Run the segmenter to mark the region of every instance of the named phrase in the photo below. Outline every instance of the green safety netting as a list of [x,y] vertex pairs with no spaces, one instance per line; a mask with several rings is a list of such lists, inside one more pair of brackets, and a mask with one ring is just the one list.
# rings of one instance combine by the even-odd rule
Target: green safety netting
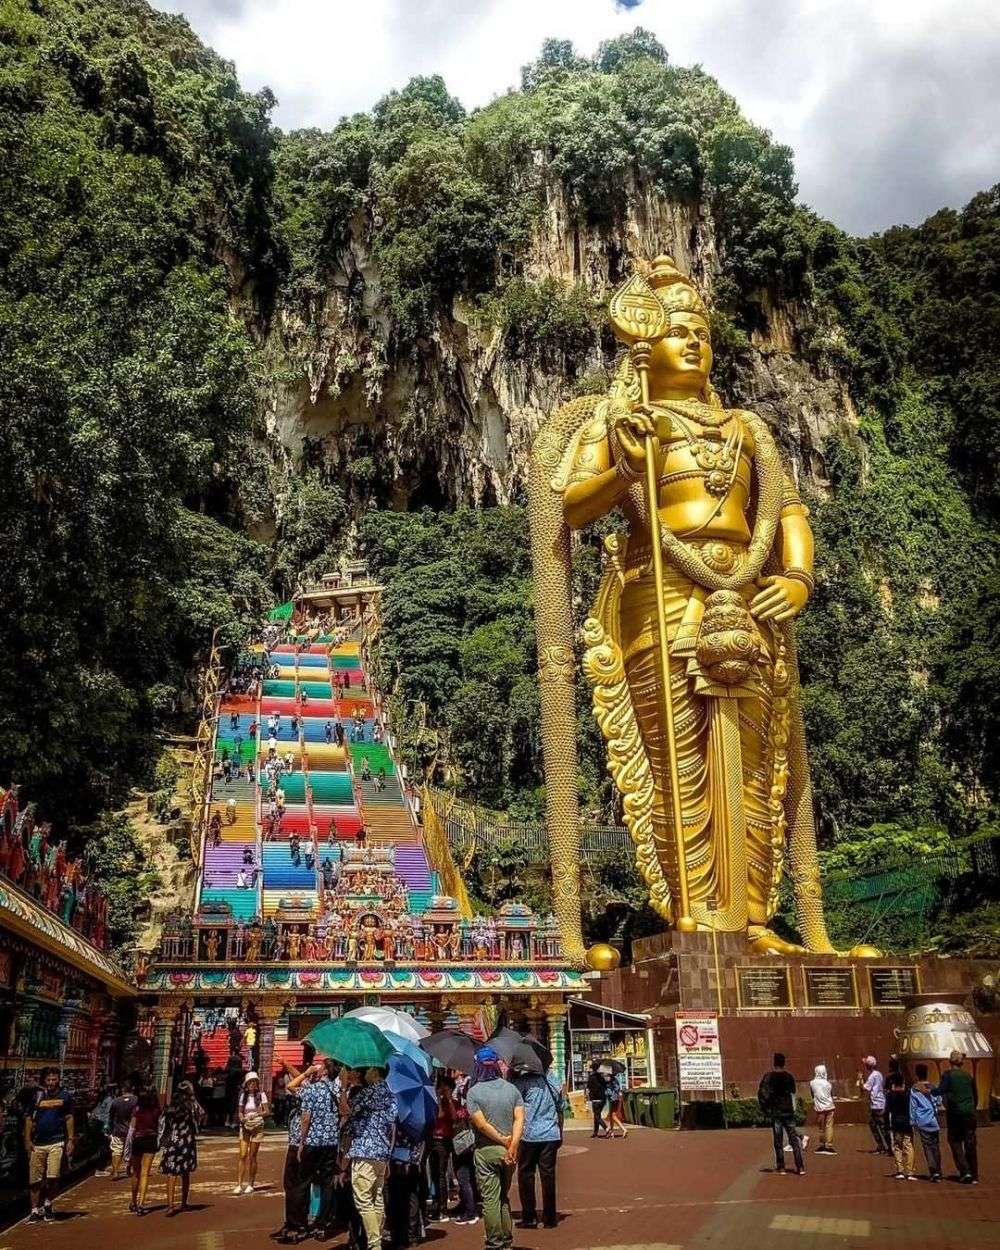
[[268,619],[273,622],[285,622],[290,620],[294,611],[294,603],[290,601],[277,606],[270,611]]

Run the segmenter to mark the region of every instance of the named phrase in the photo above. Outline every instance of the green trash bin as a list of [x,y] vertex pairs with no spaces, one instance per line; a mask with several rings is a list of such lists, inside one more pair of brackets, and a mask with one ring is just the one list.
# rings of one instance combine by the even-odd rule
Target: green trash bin
[[639,1088],[632,1091],[634,1102],[635,1116],[634,1123],[648,1127],[656,1127],[653,1120],[651,1091],[647,1088]]
[[661,1087],[651,1091],[651,1110],[654,1127],[664,1130],[672,1130],[675,1125],[676,1093],[672,1088]]
[[631,1122],[645,1126],[663,1129],[673,1129],[676,1104],[676,1092],[670,1087],[641,1087],[630,1090],[631,1100]]
[[636,1118],[633,1122],[647,1126],[663,1129],[673,1129],[675,1120],[676,1092],[670,1087],[640,1087],[631,1091],[635,1102]]
[[635,1106],[634,1090],[628,1088],[623,1095],[623,1117],[626,1123],[633,1124],[637,1123],[636,1117]]

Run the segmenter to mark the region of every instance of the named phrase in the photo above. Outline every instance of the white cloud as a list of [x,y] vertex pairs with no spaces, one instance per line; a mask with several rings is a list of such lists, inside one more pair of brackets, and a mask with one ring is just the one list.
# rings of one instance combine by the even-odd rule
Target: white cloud
[[1000,31],[994,0],[706,0],[695,6],[664,0],[622,4],[612,0],[254,0],[171,0],[160,7],[183,13],[206,42],[235,63],[246,87],[271,86],[280,101],[275,120],[284,127],[332,126],[342,115],[366,108],[414,75],[439,73],[467,107],[479,106],[518,82],[520,66],[535,56],[545,36],[571,38],[580,52],[592,53],[599,41],[642,24],[656,33],[676,64],[700,63],[736,97],[748,115],[795,149],[802,199],[847,229],[862,232],[922,218],[942,205],[958,206],[1000,177]]

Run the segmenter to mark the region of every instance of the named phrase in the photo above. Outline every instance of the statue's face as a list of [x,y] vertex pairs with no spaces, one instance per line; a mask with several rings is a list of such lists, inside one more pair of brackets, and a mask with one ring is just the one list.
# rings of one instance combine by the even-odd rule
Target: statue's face
[[651,360],[651,373],[660,384],[672,387],[680,387],[694,394],[700,392],[709,376],[713,361],[710,332],[706,319],[698,313],[677,312],[670,315],[670,327],[665,336],[654,347]]

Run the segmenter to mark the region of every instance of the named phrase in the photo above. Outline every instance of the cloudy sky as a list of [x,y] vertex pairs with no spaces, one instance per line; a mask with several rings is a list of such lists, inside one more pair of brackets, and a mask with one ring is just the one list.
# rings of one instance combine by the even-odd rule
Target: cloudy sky
[[202,38],[235,64],[245,87],[270,86],[280,100],[275,120],[284,127],[331,126],[344,114],[369,108],[381,95],[415,75],[439,72],[467,108],[482,104],[518,83],[520,66],[535,56],[545,37],[571,38],[580,52],[592,53],[600,40],[642,24],[655,32],[676,64],[700,63],[737,97],[747,114],[795,150],[801,199],[851,232],[863,233],[921,219],[943,205],[960,206],[975,192],[1000,181],[1000,8],[996,0],[653,0],[286,0],[159,0],[159,7],[183,13]]

